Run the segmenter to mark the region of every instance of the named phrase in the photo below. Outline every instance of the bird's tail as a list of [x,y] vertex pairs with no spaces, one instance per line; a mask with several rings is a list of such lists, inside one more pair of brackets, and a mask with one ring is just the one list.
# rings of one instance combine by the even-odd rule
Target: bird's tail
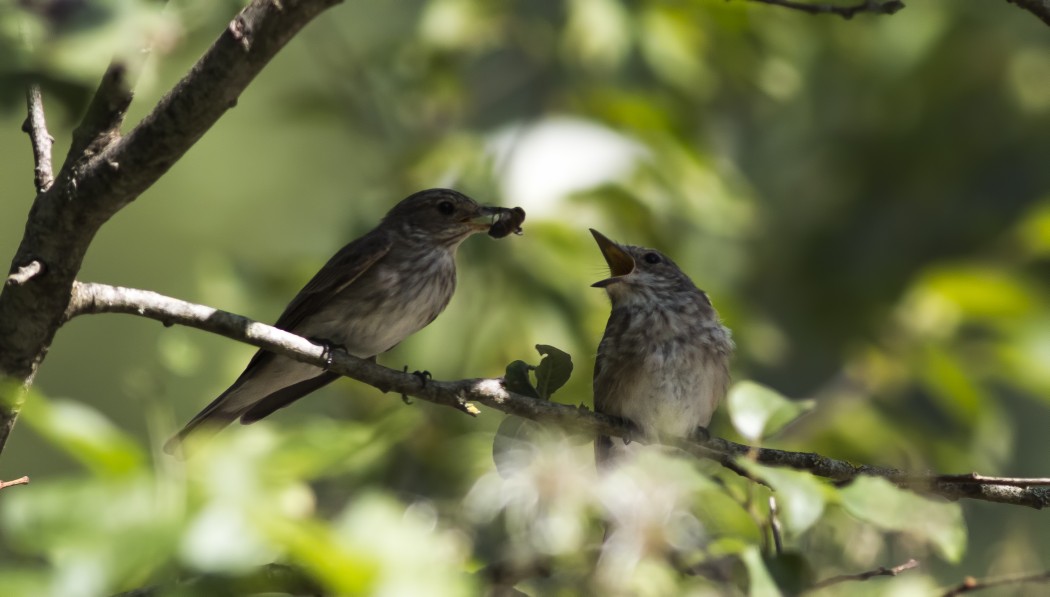
[[226,398],[236,386],[231,388],[218,397],[196,415],[179,431],[166,441],[163,447],[164,452],[170,455],[181,455],[183,442],[188,436],[199,433],[206,429],[211,433],[215,433],[234,422],[243,413],[244,408],[230,409],[230,403]]

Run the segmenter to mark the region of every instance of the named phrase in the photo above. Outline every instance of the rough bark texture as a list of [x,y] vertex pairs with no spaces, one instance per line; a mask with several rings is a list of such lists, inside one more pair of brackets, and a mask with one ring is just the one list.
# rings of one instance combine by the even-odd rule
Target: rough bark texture
[[[90,244],[101,225],[152,185],[233,105],[249,83],[273,57],[308,21],[341,0],[255,0],[242,10],[193,68],[129,134],[121,138],[119,131],[132,96],[122,64],[110,65],[80,126],[76,130],[70,152],[53,185],[39,192],[33,203],[22,240],[11,265],[9,275],[0,294],[0,381],[5,386],[28,387],[45,356],[70,300],[72,286]],[[20,398],[16,389],[14,397],[0,406],[0,451],[4,445],[17,417]]]

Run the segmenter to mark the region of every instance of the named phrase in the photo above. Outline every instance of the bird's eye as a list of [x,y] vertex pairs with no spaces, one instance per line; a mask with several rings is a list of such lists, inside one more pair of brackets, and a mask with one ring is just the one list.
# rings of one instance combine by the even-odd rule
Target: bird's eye
[[439,203],[437,207],[440,213],[444,215],[451,215],[455,210],[453,203],[449,201],[443,201]]
[[654,252],[650,252],[644,255],[644,259],[647,263],[652,264],[657,264],[661,262],[661,258],[660,255]]

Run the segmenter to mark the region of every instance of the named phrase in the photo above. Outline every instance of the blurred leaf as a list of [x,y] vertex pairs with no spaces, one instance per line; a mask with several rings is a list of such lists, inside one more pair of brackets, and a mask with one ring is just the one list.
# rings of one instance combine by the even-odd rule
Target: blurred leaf
[[965,425],[972,426],[980,416],[987,400],[986,392],[974,376],[981,373],[975,369],[966,367],[962,360],[945,349],[938,346],[929,346],[924,350],[920,376],[944,411]]
[[517,360],[507,365],[504,377],[504,387],[511,392],[530,397],[539,399],[540,396],[529,378],[529,371],[534,368],[521,360]]
[[973,263],[963,263],[932,268],[921,277],[919,287],[922,291],[932,293],[957,308],[966,316],[981,319],[1027,315],[1039,303],[1031,289],[1023,280],[997,267]]
[[776,583],[765,565],[764,559],[756,546],[751,546],[742,553],[741,557],[748,572],[748,597],[781,597],[782,593],[778,589]]
[[109,475],[129,473],[140,468],[145,460],[145,456],[137,443],[97,411],[82,403],[69,400],[58,400],[50,401],[38,393],[33,393],[27,398],[22,417],[28,425],[97,475]]
[[535,450],[533,444],[536,439],[536,432],[542,428],[533,421],[508,414],[503,420],[499,426],[493,439],[492,452],[492,458],[500,475],[504,478],[510,478],[529,465],[534,456]]
[[782,553],[764,557],[765,568],[774,580],[779,590],[785,595],[798,595],[813,584],[814,580],[813,570],[809,562],[801,553],[793,551],[786,551]]
[[897,487],[885,479],[861,476],[839,491],[842,505],[851,514],[884,530],[902,532],[930,542],[941,556],[950,562],[959,562],[966,550],[967,532],[960,504],[920,496],[911,492]]
[[749,381],[743,381],[735,384],[728,393],[727,403],[731,420],[738,432],[750,441],[758,441],[775,433],[785,426],[813,408],[816,403],[812,400],[791,401],[768,387]]
[[769,484],[773,489],[785,530],[793,537],[798,537],[818,521],[824,511],[826,496],[830,490],[827,485],[809,473],[795,470],[760,465],[745,458],[739,458],[736,462],[751,474]]
[[540,363],[535,369],[536,385],[536,390],[540,397],[547,400],[570,379],[573,368],[573,364],[570,355],[550,345],[537,344],[536,349],[543,357]]

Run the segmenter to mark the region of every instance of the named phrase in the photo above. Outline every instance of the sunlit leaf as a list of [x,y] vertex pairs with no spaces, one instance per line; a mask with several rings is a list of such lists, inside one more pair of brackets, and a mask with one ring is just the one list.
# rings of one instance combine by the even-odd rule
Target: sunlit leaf
[[851,514],[884,530],[906,533],[929,541],[941,556],[951,562],[958,562],[966,551],[967,531],[960,504],[933,498],[927,498],[897,487],[888,481],[880,478],[861,476],[839,491],[842,505]]
[[780,516],[786,531],[793,537],[799,536],[815,524],[823,513],[828,489],[826,485],[809,473],[795,470],[760,465],[744,458],[736,461],[750,473],[768,484],[773,488]]
[[732,387],[726,400],[731,420],[738,432],[750,441],[756,441],[774,434],[786,425],[813,408],[815,404],[812,400],[791,401],[769,388],[750,381],[742,381]]
[[28,397],[22,417],[28,425],[62,449],[70,456],[97,474],[117,474],[130,472],[140,467],[145,460],[145,456],[137,443],[97,411],[82,403],[69,400],[49,400],[35,392]]

